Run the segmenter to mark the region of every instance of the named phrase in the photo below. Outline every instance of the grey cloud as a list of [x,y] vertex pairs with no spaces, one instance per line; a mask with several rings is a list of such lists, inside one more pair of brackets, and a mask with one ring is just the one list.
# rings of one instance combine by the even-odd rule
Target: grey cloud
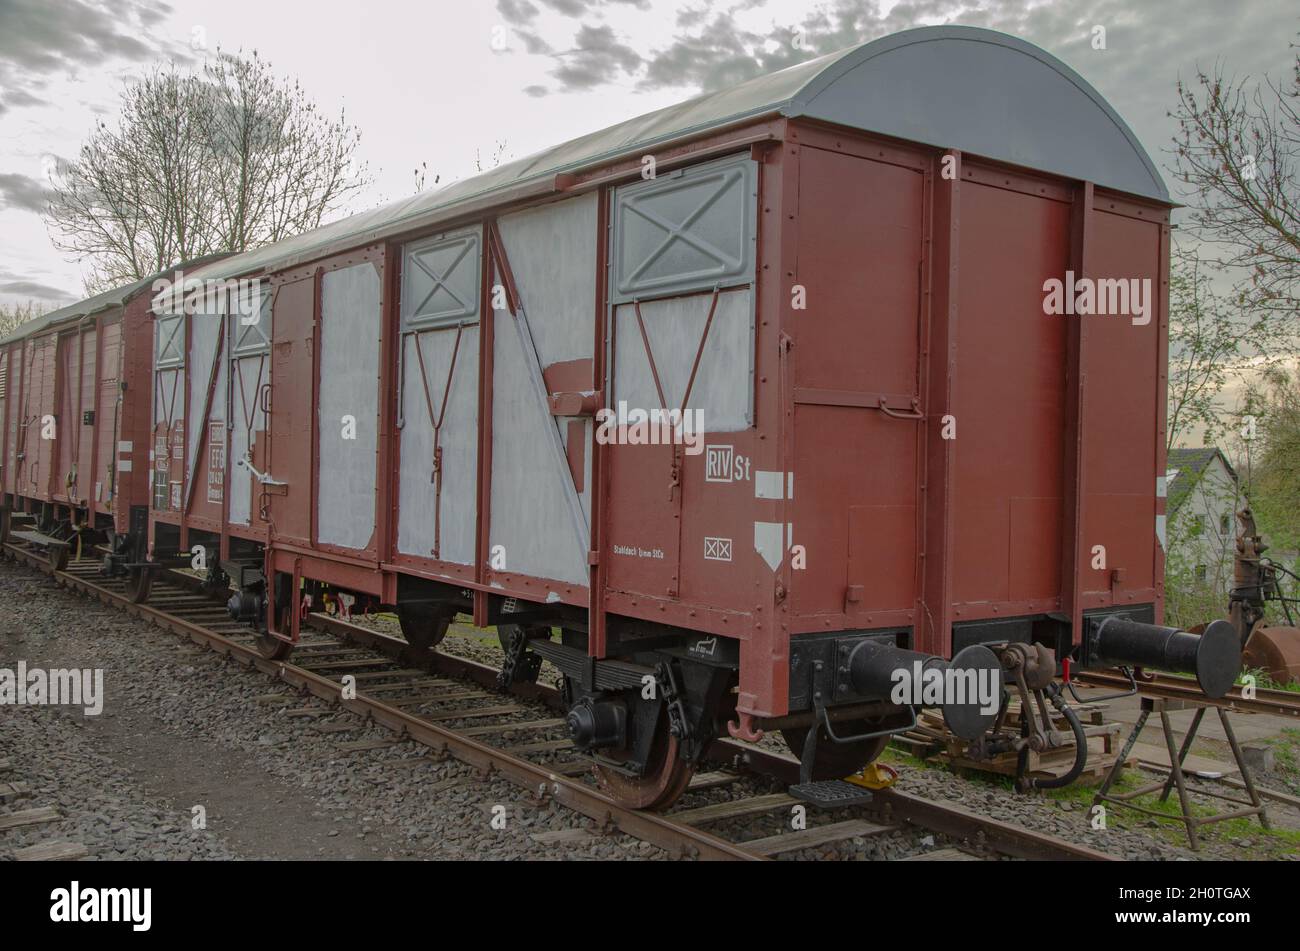
[[155,50],[137,36],[142,11],[150,23],[171,9],[155,2],[116,3],[112,9],[82,0],[6,0],[0,7],[0,60],[31,72],[51,72],[80,65],[94,65],[115,57],[139,60],[149,57]]
[[[643,89],[679,87],[710,91],[897,31],[940,22],[992,28],[1024,38],[1065,61],[1093,85],[1123,116],[1159,166],[1176,127],[1166,113],[1175,103],[1174,85],[1180,74],[1185,78],[1218,61],[1240,74],[1281,76],[1294,66],[1294,50],[1287,48],[1298,27],[1293,0],[1263,0],[1234,7],[1226,30],[1223,6],[1215,0],[1154,0],[1138,5],[1122,0],[1079,0],[1044,4],[1013,0],[977,3],[972,0],[903,0],[885,14],[874,0],[833,0],[812,10],[796,23],[777,24],[761,33],[741,29],[737,17],[741,7],[706,2],[679,13],[673,42],[646,55],[636,84]],[[1092,27],[1106,27],[1106,50],[1092,49]],[[803,29],[806,49],[793,48],[791,29],[797,26]]]
[[[0,0],[0,88],[3,92],[0,112],[16,107],[47,104],[32,92],[43,85],[43,77],[99,65],[118,58],[140,63],[165,51],[149,31],[173,12],[170,4],[155,0]],[[185,51],[178,47],[170,52],[185,58]]]
[[604,25],[597,27],[583,25],[575,36],[576,49],[556,56],[562,61],[552,72],[564,91],[588,89],[616,80],[620,72],[631,75],[642,65],[642,57],[633,49],[619,40],[611,27]]
[[525,25],[530,23],[535,19],[539,12],[538,8],[528,0],[497,0],[496,6],[498,13],[511,25]]
[[0,294],[6,294],[21,298],[32,298],[48,301],[65,301],[75,299],[75,295],[69,293],[61,289],[37,282],[20,280],[0,284]]
[[524,44],[526,52],[535,55],[550,55],[554,52],[550,44],[537,34],[529,30],[516,28],[515,32]]
[[9,208],[37,213],[43,212],[49,197],[49,193],[45,185],[36,179],[20,174],[9,173],[0,175],[0,208]]
[[[574,18],[580,17],[586,12],[589,5],[585,0],[541,0],[546,6],[563,15]],[[597,5],[593,3],[591,7]]]
[[4,105],[9,108],[47,105],[48,101],[35,95],[29,90],[18,88],[10,88],[4,94]]
[[549,91],[546,87],[539,85],[531,85],[524,87],[523,92],[530,97],[541,98],[549,95]]

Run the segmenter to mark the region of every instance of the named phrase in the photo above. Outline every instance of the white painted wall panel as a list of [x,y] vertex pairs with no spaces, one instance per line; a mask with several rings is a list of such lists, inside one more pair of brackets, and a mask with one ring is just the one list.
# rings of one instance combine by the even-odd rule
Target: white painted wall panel
[[232,388],[230,399],[230,441],[228,486],[229,500],[229,519],[231,523],[246,526],[250,524],[253,495],[253,479],[248,470],[236,464],[249,453],[258,433],[265,432],[265,415],[261,410],[258,397],[261,384],[269,382],[269,353],[240,358],[231,368]]
[[[226,403],[225,391],[227,376],[225,371],[227,362],[224,351],[216,368],[217,376],[207,419],[202,417],[214,363],[217,358],[217,345],[221,335],[222,317],[215,314],[196,314],[191,320],[191,371],[188,375],[189,397],[193,419],[186,432],[186,481],[192,479],[196,466],[199,446],[208,422],[222,420]],[[190,496],[205,489],[201,486],[196,486]]]
[[[495,312],[492,513],[490,544],[505,548],[506,570],[585,586],[588,580],[587,541],[579,539],[565,487],[573,487],[569,468],[558,463],[551,443],[556,432],[567,441],[569,418],[553,418],[533,383],[512,315],[505,311]],[[503,217],[499,226],[542,368],[556,363],[593,357],[596,244],[597,196],[588,195]],[[590,524],[591,425],[584,431],[585,478],[579,501]]]
[[[317,529],[319,542],[359,550],[369,547],[375,530],[380,335],[382,324],[379,275],[375,267],[369,262],[327,272],[322,277],[319,414],[318,419],[319,456]],[[355,438],[344,438],[345,417],[355,418]]]
[[[703,427],[706,432],[732,432],[748,429],[752,415],[752,357],[753,343],[751,291],[747,288],[721,294],[691,393],[689,408],[703,411]],[[668,409],[680,408],[709,311],[712,295],[708,293],[641,303],[641,311]],[[630,409],[653,410],[661,406],[632,303],[618,306],[614,369],[614,408],[624,400]]]
[[[419,339],[433,412],[440,415],[454,350],[457,354],[440,435],[443,471],[439,559],[468,566],[475,562],[478,425],[478,395],[479,326],[464,326],[457,351],[455,327],[420,333]],[[433,428],[421,375],[416,335],[403,336],[403,389],[397,550],[402,554],[432,558],[435,541],[436,486],[433,480]]]

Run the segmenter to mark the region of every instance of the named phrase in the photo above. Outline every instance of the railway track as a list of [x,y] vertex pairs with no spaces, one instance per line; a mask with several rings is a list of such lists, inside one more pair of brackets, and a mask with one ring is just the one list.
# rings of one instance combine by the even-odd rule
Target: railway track
[[[1276,689],[1254,688],[1252,697],[1243,696],[1243,687],[1235,686],[1223,697],[1216,699],[1207,698],[1195,680],[1164,673],[1149,673],[1137,681],[1139,695],[1189,701],[1204,705],[1212,705],[1234,711],[1300,718],[1300,693]],[[1073,678],[1080,685],[1122,690],[1130,687],[1129,681],[1123,676],[1100,671],[1077,672]]]
[[[707,753],[712,769],[696,776],[680,806],[666,815],[630,809],[605,796],[587,776],[589,768],[566,737],[559,691],[544,684],[524,684],[505,696],[495,690],[495,668],[440,652],[414,654],[406,642],[374,628],[319,614],[309,615],[309,630],[289,661],[268,661],[255,650],[252,631],[228,618],[223,602],[200,591],[198,579],[179,571],[166,572],[156,581],[149,604],[135,604],[124,594],[122,581],[99,577],[97,561],[75,561],[56,571],[43,551],[12,540],[4,546],[4,556],[39,568],[64,586],[155,624],[276,679],[299,695],[324,702],[325,706],[304,706],[294,694],[285,694],[286,715],[317,718],[321,728],[345,733],[376,723],[394,734],[391,741],[362,740],[355,751],[407,741],[425,746],[436,761],[450,756],[470,766],[481,779],[503,778],[526,790],[538,803],[555,802],[593,820],[600,832],[623,832],[681,858],[753,861],[852,839],[900,832],[941,834],[961,847],[938,850],[944,858],[1111,860],[1113,856],[1050,835],[982,816],[954,804],[934,802],[892,788],[874,792],[868,805],[827,812],[807,808],[807,827],[793,831],[787,818],[799,803],[781,787],[797,780],[797,763],[788,755],[727,740],[716,741]],[[771,833],[735,841],[727,832],[762,817],[771,821]],[[329,717],[341,711],[355,715],[357,726]]]

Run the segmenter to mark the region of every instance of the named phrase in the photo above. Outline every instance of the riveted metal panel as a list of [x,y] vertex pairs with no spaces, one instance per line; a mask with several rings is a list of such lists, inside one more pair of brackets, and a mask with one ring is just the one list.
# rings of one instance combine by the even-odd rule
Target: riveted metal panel
[[405,245],[402,276],[401,315],[404,330],[424,329],[477,320],[479,311],[479,278],[481,229],[473,229],[437,236]]
[[[711,434],[746,430],[753,422],[753,352],[755,343],[752,293],[748,288],[721,293],[714,309],[710,293],[641,303],[639,324],[634,303],[615,308],[613,407],[625,402],[630,408],[661,408],[655,378],[657,373],[670,409],[693,409],[702,413],[703,430]],[[688,407],[680,405],[695,370]],[[712,307],[714,313],[711,324],[707,318]],[[698,368],[694,363],[699,350]],[[644,323],[645,338],[640,334]]]
[[230,434],[229,521],[233,524],[248,526],[251,518],[253,495],[253,478],[247,468],[238,466],[237,461],[247,459],[251,462],[254,445],[265,438],[266,418],[259,397],[263,387],[269,384],[269,361],[266,355],[259,355],[231,360],[230,418],[233,424]]
[[320,331],[320,380],[318,431],[319,456],[317,529],[319,542],[360,551],[371,548],[375,529],[376,448],[377,444],[379,349],[381,323],[379,274],[373,264],[367,262],[323,273],[321,284]]
[[155,369],[170,369],[182,367],[185,361],[185,327],[186,321],[184,315],[169,315],[156,318],[155,343]]
[[[400,460],[397,549],[401,555],[432,557],[466,566],[474,563],[477,477],[479,328],[471,326],[402,335],[403,371],[400,402]],[[435,422],[442,423],[435,441]],[[441,461],[440,477],[434,457]]]
[[[505,557],[507,570],[583,585],[588,582],[587,543],[575,538],[573,513],[566,498],[574,478],[570,467],[557,465],[552,444],[557,426],[567,452],[583,457],[582,488],[572,485],[586,518],[591,516],[586,467],[592,430],[588,420],[552,416],[536,389],[527,367],[533,356],[524,346],[513,316],[504,310],[495,312],[493,427],[490,546]],[[527,318],[543,378],[552,368],[593,359],[591,302],[596,288],[597,196],[588,195],[531,209],[499,219],[500,232]],[[586,368],[574,386],[583,391],[596,389]]]
[[[200,458],[200,445],[207,432],[208,422],[219,421],[224,428],[224,420],[226,373],[219,344],[223,327],[223,316],[218,313],[196,313],[192,319],[191,361],[193,371],[188,376],[189,407],[193,418],[186,431],[185,477],[188,483],[200,478],[207,479]],[[191,499],[206,500],[206,491],[191,492]]]
[[270,347],[272,294],[265,289],[257,296],[256,303],[257,308],[255,319],[252,312],[237,314],[232,317],[233,337],[232,355],[239,357],[268,352]]
[[730,286],[753,282],[756,238],[756,163],[746,157],[727,159],[677,171],[617,189],[614,203],[612,299],[616,302],[675,295],[718,286]]

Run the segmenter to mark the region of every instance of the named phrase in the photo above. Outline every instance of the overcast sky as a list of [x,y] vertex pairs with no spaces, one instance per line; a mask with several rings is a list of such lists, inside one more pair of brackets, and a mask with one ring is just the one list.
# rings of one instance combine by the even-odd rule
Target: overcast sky
[[[256,49],[282,74],[295,77],[327,112],[342,108],[363,133],[361,152],[376,182],[349,210],[358,211],[414,191],[413,168],[423,162],[445,182],[474,173],[476,149],[487,155],[502,140],[510,159],[721,86],[906,28],[947,22],[990,27],[1026,38],[1062,59],[1096,86],[1133,128],[1163,171],[1171,135],[1175,80],[1218,61],[1237,74],[1282,76],[1295,58],[1288,45],[1300,29],[1297,0],[1047,0],[917,0],[913,2],[854,0],[373,0],[357,3],[320,0],[0,0],[0,301],[63,302],[82,295],[82,265],[56,251],[39,214],[50,163],[73,157],[96,120],[113,121],[122,87],[160,60],[175,59],[192,65],[218,50]],[[1097,24],[1106,27],[1106,50],[1094,50],[1089,41]],[[801,49],[790,42],[797,29],[804,38]]]

